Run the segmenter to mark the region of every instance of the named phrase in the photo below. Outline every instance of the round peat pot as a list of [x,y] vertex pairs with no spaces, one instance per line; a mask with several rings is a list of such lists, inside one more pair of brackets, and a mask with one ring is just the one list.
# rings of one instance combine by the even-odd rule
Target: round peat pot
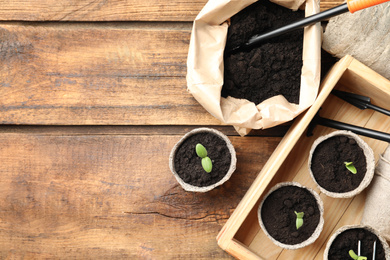
[[[221,185],[229,179],[236,168],[236,152],[228,137],[219,131],[209,128],[197,128],[187,133],[176,143],[171,152],[169,159],[169,166],[176,179],[183,188],[184,190],[194,192],[207,192]],[[207,157],[211,158],[212,166],[211,172],[206,172],[202,165],[202,158],[197,155],[196,150],[196,145],[199,143],[203,145],[207,152]]]
[[373,150],[357,135],[349,131],[335,131],[329,134],[316,139],[311,148],[308,163],[309,171],[312,178],[316,183],[321,191],[328,196],[335,198],[349,198],[358,194],[370,184],[374,175],[375,165],[375,160]]
[[[269,191],[261,203],[258,210],[258,217],[260,226],[273,243],[280,247],[287,249],[298,249],[306,246],[314,242],[319,236],[323,228],[324,223],[323,214],[323,205],[322,201],[317,193],[311,189],[303,186],[295,182],[284,182],[276,185]],[[298,226],[298,214],[302,214],[301,227]]]
[[328,241],[324,252],[323,259],[326,260],[339,260],[352,259],[349,253],[350,250],[353,250],[356,255],[358,255],[358,245],[360,240],[360,256],[364,256],[368,259],[373,259],[374,246],[375,248],[375,259],[378,260],[390,259],[390,249],[385,239],[381,236],[379,232],[371,227],[366,225],[348,225],[340,228],[332,235]]

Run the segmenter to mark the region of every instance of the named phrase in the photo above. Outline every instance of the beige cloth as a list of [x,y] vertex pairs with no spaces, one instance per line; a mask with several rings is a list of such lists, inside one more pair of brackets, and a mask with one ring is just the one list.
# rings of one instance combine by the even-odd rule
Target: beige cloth
[[363,225],[367,225],[371,226],[380,232],[383,237],[390,242],[390,147],[388,147],[383,155],[382,153],[375,170],[375,174],[371,184],[368,190],[365,205],[362,221],[361,222]]
[[[305,28],[304,32],[303,55],[303,65],[301,79],[300,99],[298,105],[290,103],[282,96],[272,97],[258,105],[245,99],[227,98],[221,98],[221,91],[223,84],[223,73],[224,67],[223,58],[228,28],[228,19],[243,9],[256,1],[252,0],[209,0],[194,21],[187,60],[187,84],[188,90],[201,105],[212,115],[225,124],[233,125],[240,135],[246,135],[252,129],[262,129],[278,125],[291,120],[310,106],[314,102],[318,92],[320,76],[321,32],[321,27],[319,23]],[[273,2],[296,11],[305,1],[301,0],[274,0]],[[319,0],[307,0],[305,7],[306,16],[314,14],[319,12]]]
[[386,78],[390,80],[390,2],[388,2],[353,13],[347,13],[331,18],[325,30],[323,42],[323,49],[337,57],[341,58],[346,55],[350,55]]

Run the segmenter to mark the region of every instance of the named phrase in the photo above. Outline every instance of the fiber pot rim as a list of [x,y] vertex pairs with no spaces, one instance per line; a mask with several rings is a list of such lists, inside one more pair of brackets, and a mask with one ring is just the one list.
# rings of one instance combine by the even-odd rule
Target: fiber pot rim
[[[226,135],[219,131],[211,128],[204,127],[200,128],[197,128],[190,131],[183,136],[175,145],[172,149],[169,158],[169,167],[174,176],[178,182],[184,190],[192,192],[206,192],[211,190],[218,186],[219,186],[226,182],[231,176],[235,170],[237,161],[236,154],[235,150],[230,140]],[[214,134],[218,136],[225,141],[230,153],[231,157],[231,163],[228,171],[222,179],[216,183],[208,186],[200,187],[189,184],[183,181],[177,173],[174,166],[174,160],[177,150],[184,141],[189,137],[199,133],[210,133]]]
[[[287,249],[293,249],[291,250],[302,248],[307,246],[313,243],[319,236],[323,229],[324,224],[324,220],[323,216],[324,210],[323,203],[319,195],[313,189],[304,186],[299,183],[295,182],[284,182],[276,184],[274,187],[273,186],[270,190],[266,195],[260,204],[257,212],[258,220],[260,226],[268,238],[270,238],[273,243],[280,247]],[[314,197],[316,199],[318,208],[320,212],[320,219],[318,224],[312,235],[304,241],[300,243],[291,245],[282,243],[271,236],[266,229],[262,220],[261,214],[261,210],[264,202],[273,191],[285,186],[294,186],[308,190]]]
[[385,252],[385,256],[386,260],[390,260],[390,248],[387,242],[382,236],[379,232],[379,231],[372,227],[368,225],[359,224],[356,224],[352,225],[346,225],[341,227],[332,234],[328,241],[324,252],[323,257],[324,260],[328,260],[328,255],[331,245],[338,235],[347,230],[351,229],[360,228],[365,229],[371,232],[376,235],[381,243],[383,248]]
[[[337,198],[350,198],[362,192],[371,182],[373,178],[375,169],[375,158],[374,153],[370,146],[362,139],[356,134],[350,131],[344,130],[338,130],[326,135],[321,136],[315,140],[310,150],[308,162],[308,166],[311,178],[316,184],[322,193],[323,193],[330,197]],[[311,169],[312,156],[317,146],[322,142],[334,136],[346,136],[354,139],[362,150],[363,150],[366,160],[367,167],[365,175],[358,187],[353,190],[346,192],[335,192],[329,191],[323,187],[317,182]]]

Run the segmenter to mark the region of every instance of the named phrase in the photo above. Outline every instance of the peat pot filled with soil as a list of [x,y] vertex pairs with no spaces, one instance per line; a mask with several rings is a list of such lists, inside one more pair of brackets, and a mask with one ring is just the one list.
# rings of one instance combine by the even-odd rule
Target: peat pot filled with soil
[[331,197],[338,198],[348,198],[358,194],[367,187],[373,178],[375,167],[375,160],[373,150],[357,135],[349,131],[336,131],[327,135],[319,137],[313,144],[310,151],[309,160],[309,167],[310,175],[319,187],[322,192]]
[[286,249],[296,249],[304,247],[314,242],[319,236],[323,228],[324,221],[323,216],[323,204],[318,194],[312,190],[301,185],[295,182],[286,182],[278,184],[272,188],[261,203],[258,210],[258,217],[260,225],[264,232],[272,241],[276,245]]
[[[384,238],[380,235],[378,231],[369,226],[361,225],[348,225],[340,228],[332,235],[328,241],[324,252],[323,259],[328,260],[364,259],[371,260],[373,259],[378,260],[390,260],[390,251],[389,246]],[[359,250],[359,240],[360,242],[360,253]],[[360,258],[356,258],[356,256],[360,256]]]
[[229,179],[236,168],[236,155],[235,150],[228,137],[222,133],[214,129],[208,128],[197,128],[185,134],[173,148],[170,155],[169,162],[169,166],[172,172],[179,183],[186,191],[199,192],[207,192],[220,185],[221,185]]

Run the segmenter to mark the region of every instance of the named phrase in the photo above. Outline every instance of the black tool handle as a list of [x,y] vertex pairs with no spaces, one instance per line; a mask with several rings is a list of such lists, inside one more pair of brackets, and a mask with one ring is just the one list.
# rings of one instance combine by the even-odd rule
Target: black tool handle
[[360,109],[366,109],[368,108],[384,114],[388,116],[390,116],[390,111],[381,107],[371,104],[371,99],[368,97],[356,94],[333,89],[331,93],[342,99],[347,102],[359,108]]
[[332,17],[349,11],[347,3],[345,3],[320,13],[309,16],[300,20],[284,26],[282,27],[264,34],[254,36],[245,44],[245,48],[251,48],[261,42],[265,41],[269,39],[297,29],[302,28],[308,25],[312,24],[328,19]]
[[367,108],[369,108],[381,113],[386,114],[384,115],[390,116],[390,111],[385,109],[381,107],[376,106],[372,104],[366,104]]
[[353,125],[324,118],[320,117],[319,117],[316,122],[321,125],[341,130],[348,130],[361,135],[372,138],[388,142],[390,143],[390,134],[388,133],[382,132],[375,130],[365,128]]

